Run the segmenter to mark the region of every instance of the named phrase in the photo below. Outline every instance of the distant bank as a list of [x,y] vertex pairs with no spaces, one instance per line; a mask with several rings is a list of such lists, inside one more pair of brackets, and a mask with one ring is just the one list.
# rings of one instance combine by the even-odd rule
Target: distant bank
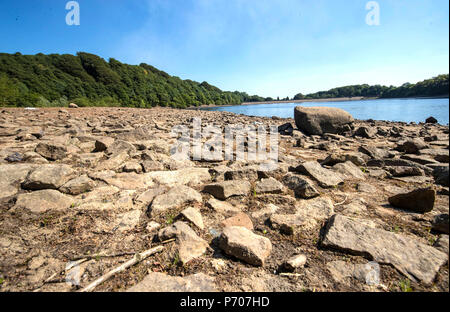
[[[245,102],[241,104],[231,105],[203,105],[196,107],[189,107],[189,109],[197,109],[219,107],[242,106],[248,105],[269,104],[273,104],[296,103],[303,103],[318,102],[316,103],[325,102],[338,102],[359,101],[372,100],[383,99],[387,99],[389,98],[369,97],[343,97],[341,98],[332,98],[314,99],[292,100],[268,101],[249,102]],[[414,97],[396,98],[392,99],[438,99],[449,98],[449,95],[442,95],[444,96],[424,97]]]

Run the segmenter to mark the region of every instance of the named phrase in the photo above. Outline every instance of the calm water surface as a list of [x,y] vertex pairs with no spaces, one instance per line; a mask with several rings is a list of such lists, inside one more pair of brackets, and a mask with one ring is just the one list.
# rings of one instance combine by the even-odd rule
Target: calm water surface
[[206,110],[225,111],[252,116],[256,116],[269,117],[276,116],[284,118],[294,118],[294,108],[299,105],[307,107],[316,106],[323,106],[340,108],[350,113],[354,118],[362,120],[372,119],[377,120],[412,122],[424,122],[426,118],[432,116],[436,118],[440,124],[447,125],[449,122],[449,98],[443,99],[384,99],[353,101],[331,102],[282,103],[274,104],[261,104],[238,106],[219,107],[203,108]]

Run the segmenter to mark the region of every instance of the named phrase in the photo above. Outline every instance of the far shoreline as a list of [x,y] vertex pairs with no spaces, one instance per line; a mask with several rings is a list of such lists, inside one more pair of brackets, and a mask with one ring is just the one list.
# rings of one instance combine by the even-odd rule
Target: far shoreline
[[272,101],[250,102],[245,102],[241,104],[212,105],[202,105],[195,107],[188,107],[188,109],[198,109],[211,108],[222,107],[243,106],[265,104],[272,104],[295,103],[311,103],[318,102],[316,103],[325,102],[334,102],[357,101],[365,101],[383,99],[436,99],[449,98],[449,95],[444,95],[442,96],[420,97],[413,97],[391,98],[369,97],[357,97],[335,98],[314,99],[294,100],[288,100]]

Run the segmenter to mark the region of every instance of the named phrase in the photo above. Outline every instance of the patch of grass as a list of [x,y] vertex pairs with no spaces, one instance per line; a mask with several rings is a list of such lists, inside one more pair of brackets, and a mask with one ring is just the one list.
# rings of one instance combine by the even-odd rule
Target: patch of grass
[[437,238],[433,236],[429,238],[429,242],[431,246],[432,244],[432,247],[435,243],[437,239],[435,239]]
[[1,286],[4,282],[5,281],[4,278],[0,278],[0,284]]
[[167,217],[166,224],[169,225],[173,224],[174,223],[175,215],[171,214],[168,214]]
[[175,257],[172,263],[172,266],[177,267],[180,262],[179,254],[177,253],[175,256]]
[[402,280],[399,282],[399,286],[402,292],[411,292],[413,291],[411,287],[411,283],[409,279],[404,279],[406,280]]
[[363,173],[367,173],[367,169],[364,167],[362,167],[360,168]]
[[400,227],[396,225],[395,227],[394,225],[394,227],[391,231],[395,233],[399,233],[401,229],[400,228]]

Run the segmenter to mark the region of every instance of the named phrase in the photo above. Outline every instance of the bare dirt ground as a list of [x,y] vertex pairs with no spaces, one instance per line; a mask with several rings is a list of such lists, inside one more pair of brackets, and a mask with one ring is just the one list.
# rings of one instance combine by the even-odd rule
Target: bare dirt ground
[[[449,291],[448,252],[448,148],[449,144],[448,127],[435,124],[411,124],[376,121],[355,121],[354,128],[365,127],[371,132],[366,137],[354,136],[354,131],[344,135],[307,136],[295,129],[279,137],[279,166],[275,171],[261,172],[255,162],[174,160],[170,155],[170,149],[177,139],[171,136],[171,128],[179,124],[192,127],[192,117],[202,117],[202,125],[211,124],[223,128],[230,124],[295,125],[294,120],[250,117],[223,112],[166,109],[98,108],[50,108],[33,110],[0,108],[0,291],[77,291],[138,253],[156,246],[165,246],[162,251],[117,274],[97,287],[94,291],[126,291],[154,272],[185,278],[197,273],[206,274],[217,291],[280,292],[320,291],[325,292],[351,292]],[[393,260],[385,255],[393,243],[387,240],[376,256],[369,245],[367,252],[359,252],[357,247],[331,247],[324,243],[330,217],[336,214],[364,223],[369,221],[382,233],[396,242],[406,237],[420,247],[404,244],[405,260]],[[224,220],[242,211],[251,222],[252,233],[271,241],[269,256],[262,256],[264,265],[253,265],[242,259],[241,253],[229,254],[220,244]],[[388,197],[424,187],[435,189],[434,208],[429,212],[419,213],[390,206]],[[223,200],[204,190],[204,186],[225,181],[250,182],[250,191],[243,195],[231,196]],[[343,182],[327,187],[313,176],[298,170],[298,166],[308,161],[319,162],[327,174],[339,177]],[[301,198],[285,179],[288,174],[308,179],[318,194],[314,199]],[[175,234],[175,240],[161,242],[159,231],[182,221],[196,234]],[[274,215],[301,216],[303,224],[287,225],[294,233],[288,234],[270,220]],[[447,260],[435,267],[426,261],[413,268],[408,266],[424,249],[438,259],[447,253]],[[370,261],[379,262],[379,283],[370,286],[361,270]],[[306,263],[293,270],[285,270],[284,262],[298,253],[306,256]],[[423,144],[416,153],[398,150],[398,146],[408,139],[420,139]],[[189,261],[180,259],[183,242],[190,247],[193,240],[207,243],[199,256],[197,247],[188,248]],[[192,219],[180,214],[187,208],[195,208],[200,214],[204,227],[196,226]],[[271,177],[280,182],[271,190],[256,192],[262,180]],[[446,183],[436,173],[436,167],[447,168]],[[446,226],[440,228],[434,218],[447,215]],[[81,259],[85,262],[67,271],[67,264]],[[420,278],[421,273],[434,275],[431,284]],[[347,162],[359,173],[336,166]],[[214,205],[214,199],[227,206],[233,213]],[[257,213],[275,206],[277,212]],[[180,185],[188,186],[190,190],[180,189]],[[163,197],[172,191],[176,195]],[[245,246],[254,251],[257,246]],[[157,210],[158,200],[162,208]]]

